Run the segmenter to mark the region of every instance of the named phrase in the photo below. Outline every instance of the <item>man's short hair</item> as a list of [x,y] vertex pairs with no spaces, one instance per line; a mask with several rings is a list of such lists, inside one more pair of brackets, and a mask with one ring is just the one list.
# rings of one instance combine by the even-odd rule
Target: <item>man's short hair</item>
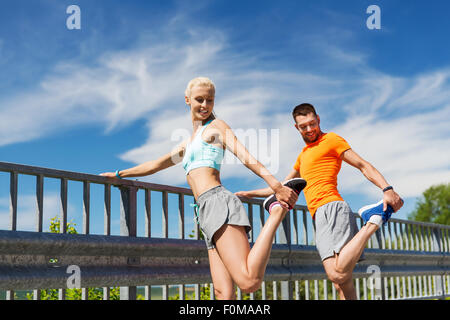
[[315,115],[313,116],[317,116],[315,109],[313,105],[308,103],[303,103],[301,104],[296,106],[293,110],[292,115],[295,121],[297,116],[302,115],[300,116],[305,116],[309,114],[309,113],[313,113]]

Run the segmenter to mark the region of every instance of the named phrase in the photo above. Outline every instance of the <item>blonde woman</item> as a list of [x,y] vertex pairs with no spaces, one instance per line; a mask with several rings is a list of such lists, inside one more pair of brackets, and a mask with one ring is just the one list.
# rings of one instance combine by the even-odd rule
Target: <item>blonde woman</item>
[[[236,283],[244,293],[254,292],[260,287],[270,254],[275,232],[289,208],[293,207],[304,184],[293,182],[288,186],[283,185],[261,164],[255,159],[237,139],[230,127],[222,120],[216,118],[213,112],[215,97],[215,86],[209,78],[199,77],[190,81],[185,92],[185,102],[190,108],[193,130],[192,138],[184,141],[171,152],[159,158],[125,170],[103,173],[103,176],[124,178],[150,175],[181,162],[185,170],[187,181],[191,188],[197,204],[198,221],[207,245],[211,275],[217,299],[235,299],[234,283]],[[274,207],[251,250],[248,241],[248,233],[251,228],[247,214],[241,202],[237,196],[223,187],[220,178],[220,169],[225,150],[229,150],[248,168],[263,179],[274,193],[279,204]]]

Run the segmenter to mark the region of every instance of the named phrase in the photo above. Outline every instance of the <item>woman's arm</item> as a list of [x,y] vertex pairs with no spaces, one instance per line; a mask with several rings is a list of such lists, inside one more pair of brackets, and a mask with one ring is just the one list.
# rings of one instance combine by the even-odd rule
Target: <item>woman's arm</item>
[[[130,177],[138,177],[143,176],[150,175],[162,170],[170,167],[182,161],[185,149],[186,141],[184,141],[176,147],[169,153],[155,160],[151,160],[131,168],[118,171],[121,178]],[[115,172],[107,172],[99,174],[108,177],[116,177]]]
[[219,137],[221,143],[229,150],[249,169],[264,180],[268,185],[272,191],[271,193],[275,193],[278,200],[285,208],[293,207],[299,196],[291,189],[282,185],[261,163],[250,154],[243,144],[238,141],[232,130],[224,121],[217,119],[215,125],[220,131]]

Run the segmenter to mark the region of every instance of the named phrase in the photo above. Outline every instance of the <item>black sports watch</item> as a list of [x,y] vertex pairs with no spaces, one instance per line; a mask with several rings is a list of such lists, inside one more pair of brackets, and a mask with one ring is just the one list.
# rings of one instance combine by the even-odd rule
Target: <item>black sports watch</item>
[[383,192],[383,193],[389,190],[393,190],[393,187],[392,186],[388,186],[386,187],[382,190]]

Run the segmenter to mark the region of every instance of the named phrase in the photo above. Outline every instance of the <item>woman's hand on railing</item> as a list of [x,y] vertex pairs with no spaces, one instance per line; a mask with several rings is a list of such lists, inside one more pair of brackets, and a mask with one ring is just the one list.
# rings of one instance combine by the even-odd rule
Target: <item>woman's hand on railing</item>
[[108,177],[111,178],[119,178],[117,177],[115,172],[103,172],[105,173],[101,173],[100,176]]

